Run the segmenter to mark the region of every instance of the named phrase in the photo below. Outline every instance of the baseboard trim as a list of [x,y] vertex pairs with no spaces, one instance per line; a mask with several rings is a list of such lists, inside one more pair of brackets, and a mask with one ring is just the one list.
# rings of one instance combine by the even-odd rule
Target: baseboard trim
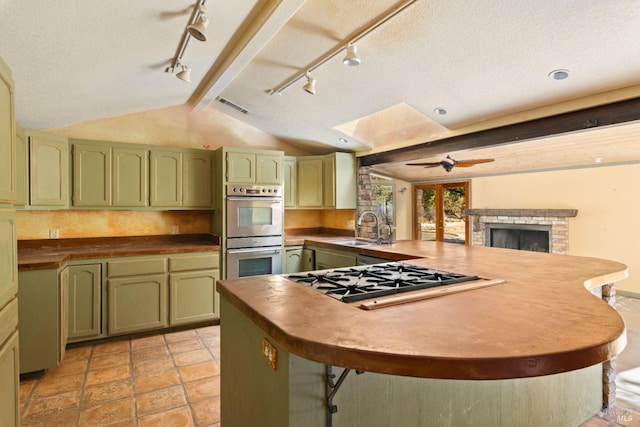
[[616,290],[616,294],[622,296],[638,299],[640,299],[640,293],[633,292],[620,290]]

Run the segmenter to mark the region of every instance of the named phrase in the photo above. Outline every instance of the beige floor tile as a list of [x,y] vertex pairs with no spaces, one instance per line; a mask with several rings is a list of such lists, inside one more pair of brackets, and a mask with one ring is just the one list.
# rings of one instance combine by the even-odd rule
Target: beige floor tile
[[210,346],[209,349],[213,356],[219,361],[220,359],[220,346]]
[[135,392],[139,394],[148,392],[168,387],[181,384],[177,369],[173,368],[165,371],[157,372],[147,375],[135,377],[134,381],[135,387]]
[[213,347],[219,347],[220,345],[220,337],[210,336],[208,337],[203,337],[202,340],[206,346],[210,348]]
[[191,340],[199,338],[198,334],[196,330],[186,330],[184,331],[165,334],[165,340],[169,343],[173,343],[183,341]]
[[169,355],[169,351],[165,343],[161,345],[159,345],[137,348],[132,350],[132,359],[135,363],[139,361],[149,359],[156,358]]
[[79,426],[86,427],[100,427],[118,425],[135,425],[130,422],[134,420],[134,402],[132,396],[128,398],[106,402],[88,409],[83,410],[80,414]]
[[91,371],[117,366],[128,365],[130,361],[130,352],[118,352],[120,353],[115,353],[98,356],[94,355],[90,360],[89,369]]
[[32,395],[32,398],[40,398],[78,390],[82,388],[84,381],[84,374],[76,374],[62,377],[49,377],[45,376],[43,380],[38,382]]
[[130,340],[123,340],[121,341],[115,341],[102,344],[98,344],[94,346],[93,353],[93,357],[97,356],[101,356],[106,354],[110,354],[130,351]]
[[219,375],[220,371],[218,366],[215,361],[210,361],[182,367],[178,367],[179,373],[181,378],[184,383],[201,379],[213,376]]
[[32,379],[27,379],[20,381],[19,396],[21,404],[22,406],[27,399],[31,397],[32,392],[33,392],[37,383],[37,379],[31,378]]
[[180,386],[174,386],[138,395],[136,401],[137,413],[139,417],[151,414],[158,413],[183,406],[187,404],[183,388]]
[[220,335],[220,326],[218,325],[213,325],[215,326],[211,326],[197,329],[197,333],[202,337],[219,337]]
[[156,427],[163,426],[190,427],[194,426],[191,410],[186,405],[181,407],[155,414],[150,415],[139,418],[138,427]]
[[67,427],[75,426],[78,418],[78,411],[63,412],[59,411],[54,413],[44,415],[40,417],[23,417],[21,420],[21,427]]
[[183,384],[187,395],[187,399],[192,403],[211,398],[212,397],[220,395],[220,375],[207,378]]
[[89,361],[88,359],[80,359],[76,360],[71,360],[69,361],[65,360],[65,363],[62,363],[48,371],[46,375],[56,377],[70,375],[74,374],[83,373],[87,370],[87,366]]
[[65,362],[75,360],[84,359],[88,359],[91,355],[93,347],[89,345],[85,346],[71,348],[67,348],[65,352],[64,359]]
[[37,399],[30,399],[24,413],[25,419],[38,418],[43,416],[75,409],[77,410],[80,406],[81,388],[73,391],[58,394]]
[[84,393],[82,401],[82,407],[86,408],[114,400],[122,399],[131,396],[133,393],[133,388],[129,379],[119,381],[111,382],[95,386],[87,387]]
[[86,384],[87,387],[106,383],[121,380],[130,379],[131,373],[129,365],[114,366],[104,369],[89,371],[87,375]]
[[201,349],[187,352],[174,354],[173,356],[176,366],[183,366],[190,365],[203,362],[212,361],[213,357],[209,351],[205,349]]
[[165,338],[164,340],[164,335],[157,335],[141,338],[131,340],[131,348],[134,350],[149,347],[157,346],[162,345],[166,345]]
[[195,416],[196,422],[198,426],[206,426],[221,422],[220,421],[220,397],[215,397],[197,402],[191,405]]
[[197,350],[206,348],[202,341],[198,338],[190,340],[176,342],[172,342],[168,344],[170,352],[173,354]]
[[135,363],[133,367],[135,376],[141,376],[150,374],[156,372],[160,372],[175,367],[173,360],[170,356],[166,355],[166,356],[143,360]]

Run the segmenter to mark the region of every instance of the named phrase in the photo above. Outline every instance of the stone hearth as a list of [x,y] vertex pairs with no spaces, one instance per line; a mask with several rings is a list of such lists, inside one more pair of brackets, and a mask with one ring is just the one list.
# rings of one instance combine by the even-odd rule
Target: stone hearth
[[486,231],[489,226],[495,226],[501,224],[506,224],[511,227],[521,225],[525,228],[530,228],[533,226],[551,226],[550,252],[558,254],[567,254],[569,251],[569,218],[577,216],[577,210],[569,209],[466,209],[465,214],[469,216],[471,227],[471,245],[486,246]]

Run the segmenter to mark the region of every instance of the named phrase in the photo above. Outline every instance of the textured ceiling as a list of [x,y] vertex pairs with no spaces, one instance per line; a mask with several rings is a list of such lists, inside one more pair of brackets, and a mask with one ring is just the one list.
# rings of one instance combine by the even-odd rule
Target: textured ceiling
[[[25,127],[45,129],[189,102],[193,108],[214,108],[315,153],[336,150],[373,152],[592,105],[626,97],[640,96],[640,3],[636,0],[599,1],[493,0],[474,2],[459,0],[418,0],[357,43],[362,64],[355,68],[342,66],[342,52],[311,73],[317,79],[316,96],[302,91],[303,78],[278,95],[269,95],[269,91],[312,66],[320,56],[342,47],[358,32],[405,2],[396,0],[358,1],[330,0],[207,0],[206,5],[210,21],[207,43],[190,40],[183,62],[193,68],[191,86],[163,71],[174,53],[195,2],[180,0],[83,0],[60,0],[53,2],[0,0],[0,54],[14,71],[17,119]],[[383,165],[375,169],[414,180],[451,179],[475,174],[500,173],[513,167],[547,168],[572,166],[553,142],[540,141],[526,145],[509,145],[487,152],[446,153],[458,158],[496,157],[493,163],[453,171],[446,175],[432,169],[414,168],[406,174],[403,164]],[[587,145],[581,133],[563,139],[574,150],[585,149],[584,159],[592,158],[599,142],[625,127],[615,127]],[[640,154],[633,147],[636,128],[631,126],[624,142],[612,137],[621,147],[619,161],[638,161]],[[250,110],[246,115],[215,100],[219,95]],[[544,164],[536,165],[516,155],[527,146],[528,153],[542,152],[526,158],[546,159]],[[554,69],[569,69],[570,77],[559,82],[547,76]],[[448,110],[446,115],[435,114],[436,107]],[[607,92],[619,90],[609,98]]]

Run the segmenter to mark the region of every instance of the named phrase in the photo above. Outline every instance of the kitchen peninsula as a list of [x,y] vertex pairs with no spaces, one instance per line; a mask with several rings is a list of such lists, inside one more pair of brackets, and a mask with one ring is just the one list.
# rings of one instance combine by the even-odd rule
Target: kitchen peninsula
[[[431,242],[409,241],[388,245],[339,248],[385,258],[418,257],[405,263],[506,281],[499,285],[373,310],[362,310],[355,304],[346,304],[276,274],[220,282],[218,289],[221,295],[222,416],[227,426],[254,425],[302,426],[407,425],[425,426],[448,425],[538,425],[557,426],[578,425],[598,411],[602,403],[601,363],[617,356],[626,344],[625,325],[615,310],[588,291],[626,278],[627,266],[608,260]],[[328,369],[339,376],[345,367],[354,371],[337,387],[338,377],[325,381]],[[324,241],[307,242],[316,245],[341,245]]]

